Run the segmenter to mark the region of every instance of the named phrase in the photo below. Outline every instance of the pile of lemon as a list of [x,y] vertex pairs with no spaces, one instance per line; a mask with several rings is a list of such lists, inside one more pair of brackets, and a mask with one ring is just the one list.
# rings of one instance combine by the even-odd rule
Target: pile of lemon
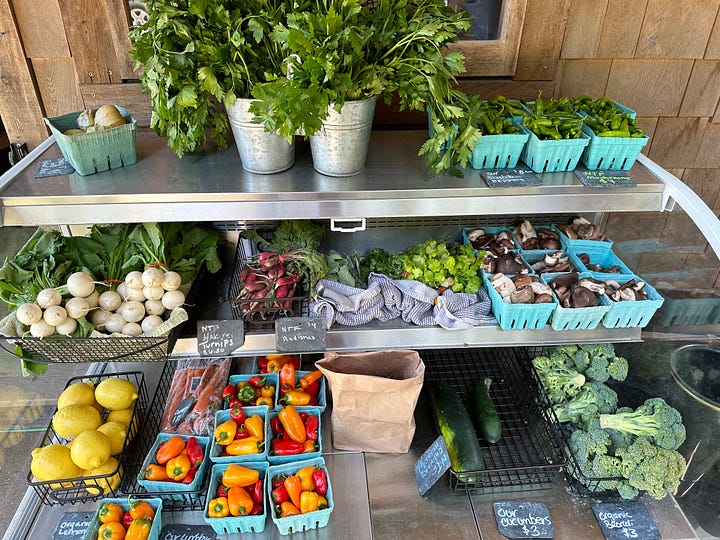
[[[52,419],[52,427],[56,434],[66,440],[65,444],[56,443],[37,448],[32,451],[31,472],[38,481],[47,482],[64,479],[101,476],[105,478],[84,480],[87,490],[94,495],[100,487],[105,495],[119,486],[122,472],[117,457],[123,449],[127,433],[137,431],[136,416],[133,422],[133,412],[138,395],[138,390],[132,381],[117,377],[102,379],[96,386],[90,381],[80,381],[70,384],[58,397],[57,410]],[[75,486],[72,482],[49,484],[53,488]],[[130,426],[131,421],[136,425]]]

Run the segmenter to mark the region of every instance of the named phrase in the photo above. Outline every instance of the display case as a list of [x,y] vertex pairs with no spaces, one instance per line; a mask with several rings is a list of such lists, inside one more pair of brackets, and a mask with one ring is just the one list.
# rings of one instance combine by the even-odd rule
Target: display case
[[[75,174],[34,178],[40,161],[61,156],[51,137],[0,179],[0,200],[3,226],[58,226],[68,234],[81,233],[86,225],[98,223],[157,221],[201,221],[210,223],[234,242],[245,228],[271,228],[274,222],[285,219],[313,219],[327,223],[328,231],[324,247],[350,252],[381,244],[389,250],[405,248],[430,237],[460,238],[463,227],[504,225],[529,216],[541,224],[557,223],[577,214],[611,227],[613,215],[658,215],[679,205],[697,228],[711,266],[720,248],[720,224],[698,197],[676,178],[642,155],[628,173],[635,185],[630,188],[601,189],[585,187],[572,171],[540,174],[540,186],[489,188],[479,171],[467,169],[463,178],[446,176],[430,177],[417,151],[425,137],[424,132],[402,131],[373,132],[366,170],[353,177],[331,178],[313,171],[308,149],[300,145],[296,164],[286,172],[267,176],[244,172],[235,149],[205,154],[190,154],[178,160],[159,136],[140,129],[137,134],[137,164],[85,177]],[[414,520],[427,526],[423,532],[428,538],[450,523],[466,531],[466,537],[492,537],[492,526],[478,524],[472,515],[488,516],[488,499],[481,494],[452,495],[439,483],[425,498],[418,495],[412,474],[412,463],[435,437],[429,412],[419,406],[416,416],[422,417],[411,453],[396,456],[335,451],[330,444],[324,453],[328,470],[346,472],[333,475],[335,507],[329,528],[320,530],[322,537],[339,538],[353,530],[362,538],[406,527]],[[535,347],[555,344],[609,342],[630,347],[668,334],[663,322],[641,327],[555,330],[550,324],[538,329],[502,330],[496,323],[449,331],[439,327],[420,327],[399,321],[355,327],[331,326],[326,335],[327,351],[347,351],[398,348],[443,350],[500,347]],[[27,530],[55,524],[61,511],[44,508],[27,493],[7,538],[24,538]],[[651,513],[661,525],[664,538],[688,537],[693,531],[672,498],[649,502]],[[199,297],[211,300],[197,307],[196,319],[232,319],[227,297],[228,283],[216,280]],[[277,350],[273,330],[248,328],[243,344],[232,354],[243,359]],[[566,532],[572,530],[572,519],[593,520],[588,501],[571,500],[573,511],[557,519]],[[197,356],[197,344],[191,323],[175,344],[174,356]],[[542,494],[558,512],[569,502],[561,478],[556,487]],[[202,514],[178,512],[162,522],[203,523]],[[696,327],[676,330],[672,338],[691,339],[699,335]],[[632,269],[637,261],[625,244],[618,253]],[[597,527],[582,538],[602,537]],[[160,379],[157,367],[149,363],[148,370]],[[326,421],[324,439],[332,440]],[[391,495],[382,487],[389,484],[395,488]],[[352,512],[353,507],[367,508],[367,512]],[[357,484],[368,485],[368,490],[356,490]]]

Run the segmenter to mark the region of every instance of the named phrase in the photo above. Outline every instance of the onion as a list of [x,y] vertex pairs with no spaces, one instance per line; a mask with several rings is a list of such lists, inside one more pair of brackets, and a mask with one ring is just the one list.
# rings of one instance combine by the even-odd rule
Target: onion
[[75,331],[78,325],[76,319],[71,317],[67,317],[67,319],[60,325],[56,326],[55,331],[59,334],[69,336]]
[[105,322],[105,328],[108,332],[113,333],[120,333],[127,322],[119,313],[110,313]]
[[44,338],[53,335],[55,332],[55,327],[49,324],[45,320],[41,320],[38,322],[30,325],[30,332],[33,337]]
[[117,309],[117,313],[121,315],[126,322],[139,322],[145,317],[145,309],[143,303],[136,301],[126,301]]
[[128,288],[137,289],[142,289],[144,285],[143,286],[142,279],[142,273],[139,271],[133,271],[128,273],[125,278],[125,282]]
[[123,300],[121,296],[118,292],[112,291],[105,291],[99,296],[98,300],[98,304],[101,309],[108,311],[114,311],[121,305]]
[[165,310],[165,308],[160,300],[148,300],[144,303],[145,307],[146,315],[155,315],[159,316],[163,314]]
[[62,302],[62,297],[56,289],[52,288],[46,288],[39,292],[36,299],[36,303],[43,309],[45,309],[50,306],[59,306]]
[[134,336],[140,336],[143,332],[141,327],[138,323],[134,322],[127,322],[123,327],[121,332],[124,335],[136,337]]
[[93,293],[95,288],[94,279],[91,275],[85,272],[75,272],[68,277],[66,285],[69,293],[75,297],[86,297]]
[[80,297],[74,297],[67,300],[64,307],[67,313],[67,316],[74,319],[78,319],[85,316],[91,309],[89,304],[86,298]]
[[142,319],[141,326],[143,333],[149,333],[157,328],[163,321],[159,316],[155,315],[150,315]]
[[42,320],[43,316],[43,312],[39,305],[29,302],[20,305],[15,312],[17,320],[22,324],[29,326]]
[[145,287],[160,287],[163,281],[164,275],[163,271],[155,267],[149,267],[142,272],[141,278],[142,282]]
[[144,287],[142,291],[146,300],[160,300],[166,291],[160,286],[155,287]]
[[169,291],[164,294],[161,300],[163,305],[166,309],[171,310],[182,306],[185,300],[185,295],[179,290],[175,290],[173,291]]
[[54,327],[58,325],[63,323],[67,318],[67,313],[65,309],[61,306],[50,306],[43,312],[43,319],[50,325]]
[[164,274],[162,283],[161,285],[164,290],[169,291],[175,290],[179,288],[181,284],[181,276],[177,272],[169,271]]

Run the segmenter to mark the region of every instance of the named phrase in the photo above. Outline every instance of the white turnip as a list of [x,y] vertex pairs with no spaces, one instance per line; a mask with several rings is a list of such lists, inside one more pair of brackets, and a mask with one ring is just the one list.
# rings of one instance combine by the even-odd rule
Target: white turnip
[[146,315],[153,315],[160,316],[165,312],[165,308],[160,300],[148,300],[144,303],[145,307]]
[[120,333],[127,322],[119,313],[111,313],[107,318],[104,325],[107,332],[114,333]]
[[158,268],[154,267],[149,267],[142,272],[141,279],[144,287],[160,287],[163,281],[164,276],[164,272]]
[[118,292],[112,291],[105,291],[99,296],[98,300],[98,304],[101,309],[108,311],[115,311],[121,304],[123,300],[121,296]]
[[37,296],[36,302],[42,309],[46,309],[47,307],[60,305],[62,302],[62,297],[56,289],[52,288],[47,288],[40,291]]
[[142,289],[143,285],[142,278],[142,273],[139,271],[133,271],[128,273],[125,278],[125,282],[128,288],[135,289]]
[[19,305],[15,313],[17,319],[20,323],[28,326],[42,320],[43,314],[42,310],[39,305],[31,302]]
[[86,298],[80,297],[74,297],[67,300],[64,307],[67,313],[67,316],[74,319],[78,319],[85,316],[91,309],[89,304]]
[[77,329],[77,321],[73,318],[69,317],[61,324],[55,327],[55,331],[59,334],[69,336]]
[[169,291],[164,294],[161,300],[164,307],[169,310],[172,310],[181,306],[182,306],[185,301],[185,295],[179,290],[175,290],[173,291]]
[[139,322],[145,317],[145,306],[140,302],[131,300],[122,303],[120,307],[117,309],[117,313],[121,315],[126,322]]
[[95,329],[100,330],[104,329],[105,324],[107,320],[111,314],[111,312],[102,310],[103,309],[97,309],[92,312],[90,316],[90,321],[95,328]]
[[30,332],[33,337],[44,338],[53,335],[55,332],[55,327],[49,324],[43,319],[34,324],[30,325]]
[[181,276],[177,272],[169,271],[164,274],[161,286],[164,290],[169,291],[177,290],[181,284]]
[[93,293],[95,288],[94,278],[90,274],[81,271],[71,274],[68,278],[66,284],[69,294],[75,297],[86,297]]
[[126,287],[124,291],[125,294],[122,297],[124,301],[133,301],[144,302],[146,299],[142,289],[134,289],[130,287]]
[[155,287],[144,287],[142,290],[146,300],[160,300],[166,291],[162,287],[159,286]]
[[157,328],[163,321],[159,316],[155,315],[148,315],[141,321],[141,326],[143,333],[149,333]]
[[138,323],[134,322],[127,322],[123,327],[121,331],[123,335],[136,337],[142,335],[142,328]]
[[49,325],[54,327],[63,323],[67,318],[67,313],[65,309],[61,306],[50,306],[44,310],[43,317],[44,321]]
[[95,290],[93,293],[85,298],[87,300],[88,304],[91,309],[94,308],[98,307],[99,291]]

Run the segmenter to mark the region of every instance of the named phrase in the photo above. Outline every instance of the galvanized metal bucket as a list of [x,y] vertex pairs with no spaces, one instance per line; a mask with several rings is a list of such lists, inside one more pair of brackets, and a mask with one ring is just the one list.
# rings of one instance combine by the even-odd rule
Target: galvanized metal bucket
[[293,166],[295,158],[295,150],[294,143],[289,143],[278,134],[266,131],[263,124],[252,123],[254,115],[248,111],[253,99],[238,99],[228,110],[228,117],[243,167],[247,171],[260,174],[272,174],[286,170]]
[[350,101],[345,102],[339,114],[334,108],[330,109],[328,117],[324,122],[321,130],[310,137],[311,150],[314,169],[324,175],[341,177],[354,175],[362,171],[365,167],[373,118],[377,97],[375,96],[364,100]]

